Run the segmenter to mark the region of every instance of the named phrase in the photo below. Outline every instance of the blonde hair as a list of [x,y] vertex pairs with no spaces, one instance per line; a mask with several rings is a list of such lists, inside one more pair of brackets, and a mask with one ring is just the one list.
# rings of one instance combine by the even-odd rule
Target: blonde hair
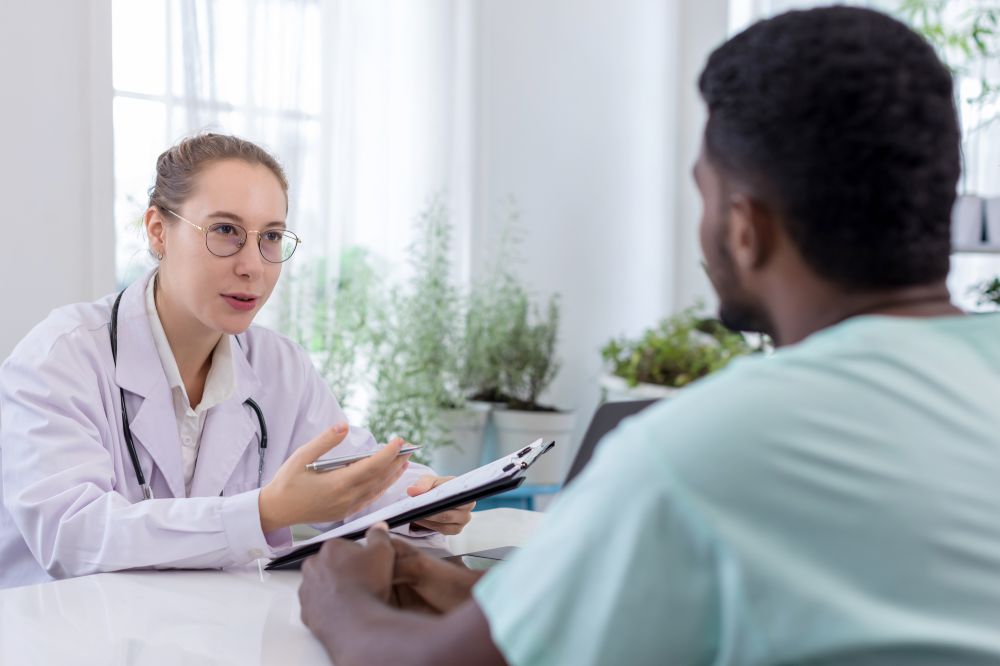
[[205,167],[214,162],[230,159],[237,159],[252,165],[261,165],[269,169],[278,180],[285,195],[287,208],[288,184],[284,170],[276,159],[269,152],[252,142],[235,136],[212,133],[203,133],[184,139],[159,155],[156,165],[156,175],[153,186],[149,190],[149,206],[175,210],[183,204],[194,189],[196,177]]

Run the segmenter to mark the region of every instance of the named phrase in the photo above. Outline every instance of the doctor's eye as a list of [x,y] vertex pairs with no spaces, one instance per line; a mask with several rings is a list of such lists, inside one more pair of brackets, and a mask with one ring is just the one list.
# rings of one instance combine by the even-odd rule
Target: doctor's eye
[[269,243],[279,243],[283,241],[284,236],[283,232],[277,231],[270,231],[264,232],[261,236],[262,240]]
[[236,236],[240,235],[238,229],[235,225],[226,223],[219,223],[211,226],[210,230],[213,234],[217,234],[221,236]]

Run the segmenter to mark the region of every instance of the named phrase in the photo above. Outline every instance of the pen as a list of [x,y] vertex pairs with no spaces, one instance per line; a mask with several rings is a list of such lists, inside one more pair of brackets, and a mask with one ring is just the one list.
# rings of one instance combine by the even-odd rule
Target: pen
[[[359,454],[326,459],[320,459],[306,465],[307,470],[318,472],[323,472],[338,469],[376,454],[381,449]],[[421,445],[408,444],[401,449],[398,454],[400,456],[412,453],[420,449]]]

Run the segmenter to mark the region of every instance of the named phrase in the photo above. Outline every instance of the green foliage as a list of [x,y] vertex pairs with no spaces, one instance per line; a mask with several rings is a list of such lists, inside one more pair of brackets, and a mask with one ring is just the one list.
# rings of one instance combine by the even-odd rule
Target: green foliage
[[516,211],[512,211],[504,225],[496,254],[481,278],[472,284],[465,302],[464,335],[465,345],[460,374],[460,385],[464,394],[476,400],[505,403],[510,399],[503,391],[504,365],[509,354],[507,350],[522,303],[526,298],[523,287],[514,272],[519,241]]
[[559,319],[558,298],[551,297],[543,316],[516,271],[520,258],[521,229],[517,210],[510,201],[510,211],[503,227],[496,254],[481,279],[473,284],[466,301],[465,320],[465,350],[460,376],[460,385],[465,395],[474,399],[507,404],[513,408],[527,410],[551,410],[537,403],[540,396],[558,374],[559,364],[555,357]]
[[[331,279],[326,260],[318,259],[303,265],[284,288],[295,290],[283,297],[282,328],[307,348],[342,405],[352,398],[360,384],[369,382],[372,393],[365,424],[380,443],[398,435],[432,448],[451,444],[439,421],[442,410],[461,407],[467,396],[508,403],[522,409],[541,409],[536,400],[559,371],[555,356],[559,318],[558,300],[551,298],[543,316],[513,269],[517,262],[517,214],[512,212],[503,232],[499,248],[482,279],[475,282],[465,299],[451,277],[451,223],[442,197],[433,198],[417,220],[415,240],[409,249],[410,279],[391,287],[383,280],[371,254],[360,248],[350,248],[341,255],[337,279]],[[296,313],[288,303],[310,303],[311,307]]]
[[364,362],[373,341],[374,325],[383,318],[386,305],[381,295],[381,282],[368,252],[357,246],[345,250],[341,255],[339,276],[331,308],[319,309],[314,320],[311,348],[320,359],[320,371],[343,406],[349,403],[358,384],[362,380],[365,367]]
[[339,258],[339,270],[333,271],[326,257],[313,258],[302,263],[289,278],[278,283],[282,293],[278,303],[279,328],[308,351],[320,372],[343,408],[350,404],[366,370],[365,361],[372,343],[373,323],[378,321],[386,305],[382,296],[382,285],[372,257],[366,250],[358,247],[344,249]]
[[380,319],[374,327],[372,353],[375,395],[371,404],[367,426],[380,442],[397,434],[430,447],[446,444],[437,423],[441,409],[460,407],[463,402],[458,380],[458,360],[462,355],[461,316],[459,293],[450,276],[451,226],[443,199],[438,195],[418,219],[416,239],[410,248],[412,279],[406,284],[392,289]]
[[508,396],[508,403],[513,409],[550,411],[538,403],[539,396],[554,379],[559,369],[559,363],[555,357],[559,319],[558,299],[554,296],[550,298],[544,317],[536,307],[531,307],[528,294],[521,292],[517,298],[516,309],[508,323],[508,336],[500,351],[503,360],[501,378],[502,393]]
[[973,289],[978,294],[977,303],[980,306],[991,306],[994,308],[1000,308],[1000,277],[995,277],[982,283]]
[[934,46],[943,61],[957,77],[967,77],[978,80],[980,88],[978,95],[966,100],[969,104],[984,105],[1000,99],[1000,82],[987,74],[996,70],[988,66],[1000,51],[1000,4],[991,2],[957,3],[946,0],[901,0],[896,13]]
[[646,330],[638,340],[621,338],[610,341],[601,351],[603,358],[610,364],[613,374],[624,378],[630,386],[647,383],[680,388],[724,366],[734,357],[749,353],[752,349],[741,334],[730,331],[715,319],[707,319],[699,315],[700,306],[694,306],[663,320],[657,327]]

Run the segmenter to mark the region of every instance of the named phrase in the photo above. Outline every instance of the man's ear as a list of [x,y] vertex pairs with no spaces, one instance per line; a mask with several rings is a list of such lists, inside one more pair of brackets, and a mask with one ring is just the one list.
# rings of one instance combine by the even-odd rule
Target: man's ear
[[736,266],[745,271],[756,270],[762,267],[772,256],[776,246],[777,234],[776,221],[771,211],[759,201],[743,193],[731,195],[729,210],[728,241],[733,261]]

